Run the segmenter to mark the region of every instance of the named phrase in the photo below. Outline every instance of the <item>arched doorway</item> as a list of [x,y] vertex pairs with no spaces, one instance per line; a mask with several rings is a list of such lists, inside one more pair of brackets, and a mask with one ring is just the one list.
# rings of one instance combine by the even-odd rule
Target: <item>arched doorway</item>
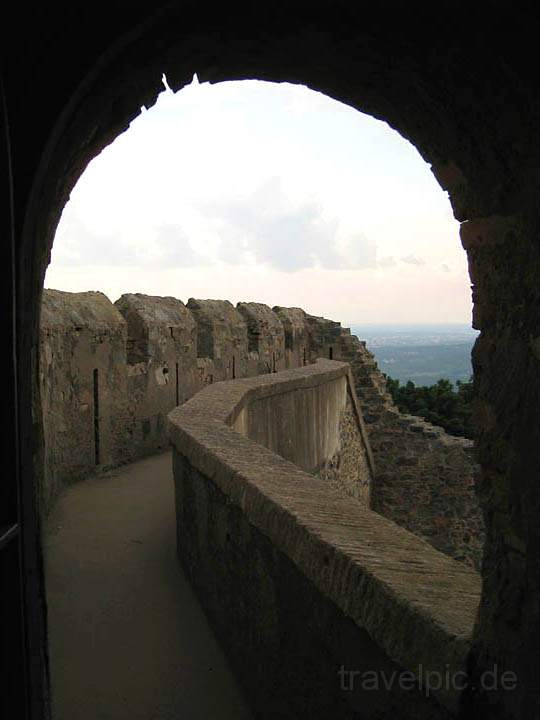
[[[11,232],[16,239],[18,356],[17,377],[21,459],[21,482],[28,600],[39,601],[39,546],[34,494],[39,485],[40,428],[31,415],[39,417],[35,374],[40,290],[54,230],[69,191],[91,157],[118,134],[138,112],[141,104],[154,102],[164,71],[173,90],[183,85],[196,71],[202,81],[251,77],[302,82],[386,121],[414,143],[450,196],[456,218],[462,222],[462,241],[468,252],[475,299],[475,325],[483,332],[474,352],[475,380],[480,398],[477,417],[482,430],[478,444],[484,472],[479,488],[490,530],[484,564],[484,598],[477,631],[477,648],[470,662],[473,673],[498,659],[522,678],[519,689],[504,700],[508,707],[490,710],[509,717],[533,707],[534,653],[538,643],[538,596],[527,589],[538,587],[538,471],[537,429],[540,398],[538,338],[540,334],[538,282],[540,260],[535,235],[537,220],[534,193],[538,151],[532,122],[530,57],[504,42],[511,29],[526,47],[527,18],[502,11],[488,20],[481,8],[467,9],[467,28],[455,7],[432,8],[423,18],[431,28],[428,37],[408,9],[395,2],[367,10],[323,2],[286,9],[274,6],[261,18],[254,6],[218,9],[210,18],[194,6],[168,7],[154,14],[139,7],[128,20],[118,12],[104,28],[100,17],[69,18],[76,28],[83,19],[91,40],[78,48],[72,44],[71,68],[62,67],[61,52],[46,59],[38,52],[30,56],[19,75],[12,72],[7,90],[14,146],[20,149],[14,169],[15,203]],[[33,110],[42,99],[41,126],[34,131],[33,118],[25,117],[21,100],[27,79],[17,89],[15,79],[23,77],[28,64],[36,72],[57,71],[57,83],[37,92]],[[43,650],[39,607],[28,639],[37,659]],[[54,39],[64,20],[53,13],[34,32]],[[433,49],[435,37],[444,51]]]

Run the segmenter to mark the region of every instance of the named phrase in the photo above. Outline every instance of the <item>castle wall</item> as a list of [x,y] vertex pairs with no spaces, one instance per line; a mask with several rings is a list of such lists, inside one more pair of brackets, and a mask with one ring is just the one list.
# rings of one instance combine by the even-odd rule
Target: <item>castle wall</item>
[[[66,293],[47,289],[44,293],[41,328],[41,385],[45,421],[46,471],[44,494],[50,504],[63,485],[100,469],[141,457],[169,445],[165,417],[173,408],[213,382],[268,373],[274,369],[302,367],[320,357],[348,362],[373,455],[374,470],[371,488],[371,508],[427,540],[437,549],[478,568],[484,539],[483,522],[474,490],[477,466],[471,441],[452,437],[420,419],[399,413],[386,389],[385,379],[365,345],[337,322],[307,314],[299,308],[273,308],[257,303],[239,303],[237,309],[228,301],[190,299],[186,307],[179,299],[126,294],[113,305],[102,293]],[[356,498],[365,498],[366,461],[362,454],[353,400],[349,395],[340,411],[338,451],[310,472]],[[94,414],[94,370],[98,372],[99,460],[96,464]],[[317,416],[314,405],[305,418]],[[256,422],[264,428],[264,413]]]
[[[312,468],[315,457],[328,459],[338,443],[337,410],[345,408],[345,385],[351,383],[347,364],[323,359],[307,367],[209,386],[169,415],[173,449],[178,555],[214,629],[242,677],[258,717],[369,718],[411,717],[420,720],[448,719],[460,704],[463,686],[438,683],[431,693],[419,692],[421,683],[402,688],[398,682],[386,692],[373,692],[373,686],[348,688],[339,682],[340,667],[367,668],[372,675],[429,672],[431,677],[455,677],[464,673],[480,596],[481,580],[476,571],[437,552],[430,544],[351,498],[321,477],[315,477],[282,456],[296,452],[286,444],[287,436],[295,438],[301,451],[294,459]],[[303,406],[316,415],[312,428],[306,428]],[[317,420],[327,412],[332,420],[327,427],[317,427]],[[250,434],[250,417],[257,420]]]
[[237,309],[244,319],[247,327],[249,356],[248,363],[248,376],[252,376],[279,371],[286,368],[284,327],[280,319],[267,305],[253,302],[247,303],[241,302],[237,304]]
[[181,301],[171,297],[158,297],[139,294],[125,294],[114,304],[125,319],[128,333],[127,346],[127,390],[129,423],[126,429],[132,449],[132,456],[137,457],[168,446],[169,442],[166,428],[166,416],[170,410],[190,397],[202,387],[197,370],[197,342],[196,325],[192,315]]
[[310,357],[323,356],[349,362],[374,458],[375,471],[371,495],[372,508],[414,533],[424,537],[437,549],[476,568],[480,566],[485,535],[483,518],[475,491],[475,482],[479,470],[472,441],[448,435],[442,428],[436,427],[417,417],[401,414],[395,406],[386,388],[386,382],[366,344],[337,323],[321,318],[307,316],[310,338]]
[[40,383],[44,417],[45,467],[44,487],[42,495],[45,508],[49,507],[62,486],[121,460],[126,450],[126,441],[124,430],[126,423],[126,351],[127,329],[124,319],[105,296],[97,292],[71,293],[48,290],[43,295],[41,317],[41,350]]
[[201,365],[204,381],[213,382],[247,376],[248,354],[248,345],[247,328],[243,318],[229,301],[213,300],[205,300],[190,298],[187,304],[187,309],[191,312],[197,327],[197,353],[199,358],[210,358],[213,362],[211,369],[209,364]]
[[[361,501],[365,507],[369,507],[372,472],[371,455],[361,417],[352,385],[352,377],[346,371],[334,378],[328,377],[323,383],[292,386],[292,379],[287,386],[287,392],[281,391],[280,383],[275,382],[276,394],[264,393],[244,405],[234,420],[233,429],[295,464],[307,472],[326,481],[331,485]],[[345,370],[346,365],[320,360],[310,368],[321,368],[339,366]],[[294,378],[291,373],[283,373],[280,378]]]
[[305,366],[309,361],[309,340],[306,321],[306,314],[301,308],[287,308],[279,306],[275,306],[273,310],[282,323],[284,332],[285,348],[285,368],[292,368]]
[[369,445],[367,453],[365,440],[367,436],[354,392],[354,387],[348,387],[344,403],[340,410],[337,432],[338,440],[335,451],[327,457],[314,473],[318,477],[324,480],[331,486],[362,502],[367,508],[372,506],[371,496],[373,484],[373,476],[375,471],[372,454]]

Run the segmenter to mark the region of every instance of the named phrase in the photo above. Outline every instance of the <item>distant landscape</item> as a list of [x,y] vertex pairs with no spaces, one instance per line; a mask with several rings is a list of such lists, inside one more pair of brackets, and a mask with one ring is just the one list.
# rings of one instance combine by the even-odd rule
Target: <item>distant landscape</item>
[[468,381],[472,374],[471,351],[478,332],[466,324],[400,325],[353,324],[350,331],[367,342],[367,347],[374,355],[382,372],[403,384],[410,380],[417,385],[432,385],[442,378],[450,380],[454,385],[458,381]]

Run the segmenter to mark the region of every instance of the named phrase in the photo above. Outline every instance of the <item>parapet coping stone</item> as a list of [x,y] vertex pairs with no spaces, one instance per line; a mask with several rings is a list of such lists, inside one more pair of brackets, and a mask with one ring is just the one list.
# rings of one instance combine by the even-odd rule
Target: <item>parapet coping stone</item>
[[145,322],[168,327],[189,324],[189,329],[194,329],[196,325],[195,319],[190,311],[181,300],[171,296],[156,296],[139,293],[125,293],[119,299],[115,301],[114,305],[122,314],[130,312],[136,313]]
[[53,289],[44,289],[42,298],[40,324],[42,330],[74,329],[104,331],[126,327],[126,321],[118,309],[105,294],[99,291],[70,292]]
[[[169,432],[174,447],[200,472],[214,483],[278,549],[284,553],[317,588],[369,634],[389,657],[421,679],[426,671],[437,672],[443,678],[465,670],[481,593],[481,578],[477,572],[437,551],[426,541],[329,486],[326,482],[307,473],[291,462],[233,430],[230,426],[240,410],[255,399],[323,384],[344,376],[350,377],[347,363],[320,359],[316,364],[273,374],[216,383],[207,387],[169,414]],[[444,686],[431,692],[453,714],[458,710],[460,690]]]

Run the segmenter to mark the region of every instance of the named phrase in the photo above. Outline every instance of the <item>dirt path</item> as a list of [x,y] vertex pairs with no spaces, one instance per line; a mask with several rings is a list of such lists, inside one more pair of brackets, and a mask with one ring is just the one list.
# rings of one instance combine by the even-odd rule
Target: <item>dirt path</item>
[[45,546],[53,720],[248,720],[251,716],[248,707],[188,582],[180,568],[176,554],[174,495],[170,453],[144,460],[73,486],[60,498],[49,520]]

